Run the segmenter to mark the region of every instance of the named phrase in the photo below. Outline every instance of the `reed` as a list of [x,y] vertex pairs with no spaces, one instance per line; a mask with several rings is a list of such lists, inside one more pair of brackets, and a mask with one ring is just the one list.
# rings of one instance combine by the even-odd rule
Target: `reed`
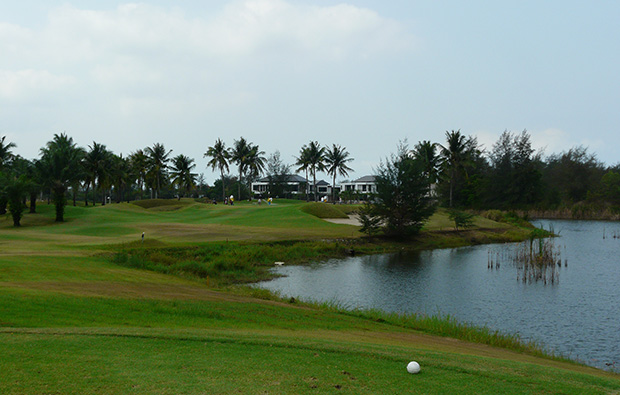
[[[562,266],[561,247],[555,243],[555,237],[548,237],[553,234],[552,231],[548,232],[541,228],[536,228],[530,232],[529,240],[521,243],[512,251],[493,252],[489,249],[487,267],[490,269],[500,269],[502,262],[508,262],[517,269],[517,280],[524,283],[534,283],[541,282],[546,285],[549,284],[553,285],[559,282],[560,269]],[[568,265],[567,259],[564,259],[564,267]]]

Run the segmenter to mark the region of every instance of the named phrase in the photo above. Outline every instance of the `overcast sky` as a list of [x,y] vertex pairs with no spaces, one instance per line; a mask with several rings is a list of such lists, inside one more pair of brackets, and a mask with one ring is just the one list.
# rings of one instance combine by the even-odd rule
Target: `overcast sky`
[[190,155],[210,183],[218,176],[206,167],[205,150],[220,137],[230,146],[241,135],[269,154],[279,149],[284,160],[291,164],[302,146],[313,139],[324,145],[345,145],[353,158],[351,179],[372,173],[381,159],[394,152],[399,141],[407,138],[411,146],[423,139],[443,143],[446,130],[460,129],[464,134],[475,135],[488,150],[504,130],[519,132],[527,128],[536,147],[551,155],[582,144],[608,164],[620,163],[620,1],[431,1],[331,1],[265,0],[231,1],[148,1],[140,4],[111,1],[62,1],[23,0],[0,2],[0,134],[19,146],[13,151],[27,158],[38,157],[39,149],[57,133],[65,132],[84,148],[96,141],[125,156],[158,141],[177,154]]

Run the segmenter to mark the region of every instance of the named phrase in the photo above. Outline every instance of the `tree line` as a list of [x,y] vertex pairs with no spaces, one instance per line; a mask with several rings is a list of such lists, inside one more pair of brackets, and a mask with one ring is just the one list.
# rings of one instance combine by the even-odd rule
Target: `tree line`
[[[0,215],[10,211],[15,226],[19,226],[24,210],[29,206],[31,212],[36,212],[37,198],[46,198],[55,205],[56,221],[64,221],[64,208],[70,198],[75,206],[78,197],[84,199],[84,205],[136,199],[151,198],[180,198],[186,196],[204,196],[210,199],[225,198],[235,192],[238,200],[251,197],[250,184],[266,173],[275,194],[291,173],[291,166],[283,162],[278,151],[267,157],[260,147],[241,137],[229,147],[219,138],[205,151],[204,156],[209,159],[208,166],[214,171],[219,171],[220,177],[210,189],[205,181],[204,175],[194,172],[196,166],[193,159],[181,154],[174,156],[161,142],[133,152],[127,157],[115,154],[103,144],[94,142],[86,148],[80,147],[65,133],[57,134],[41,148],[39,158],[29,160],[13,153],[14,143],[6,141],[6,137],[0,138]],[[346,175],[351,169],[345,164],[352,160],[345,149],[335,144],[330,150],[314,141],[302,147],[296,163],[299,171],[309,171],[314,179],[314,190],[316,190],[316,171],[324,171],[333,175],[334,186],[337,174]],[[238,177],[229,175],[231,166],[235,166]],[[221,195],[217,197],[217,190],[221,190]],[[307,185],[306,194],[310,191]]]
[[[79,147],[66,133],[57,134],[41,148],[39,159],[27,160],[13,153],[14,143],[0,139],[0,215],[10,211],[17,226],[27,206],[35,213],[37,198],[45,197],[56,206],[56,221],[63,221],[66,202],[70,198],[75,206],[78,196],[84,199],[84,205],[143,198],[202,196],[221,199],[234,194],[240,199],[251,197],[250,184],[265,174],[275,196],[294,170],[306,175],[306,198],[316,200],[317,171],[329,174],[332,182],[332,202],[337,200],[336,176],[346,177],[351,170],[349,164],[353,159],[345,148],[339,145],[323,146],[315,140],[302,147],[292,166],[284,162],[277,151],[267,157],[259,146],[241,137],[229,147],[219,138],[204,153],[210,168],[221,173],[213,188],[208,187],[202,174],[196,174],[194,160],[182,154],[175,156],[161,142],[133,152],[128,156],[114,154],[103,144],[94,142],[86,148]],[[395,155],[383,161],[375,171],[380,195],[390,189],[386,183],[386,177],[400,183],[402,188],[389,193],[398,194],[419,180],[431,201],[450,208],[496,209],[555,209],[583,204],[603,206],[620,212],[620,165],[608,166],[599,161],[594,154],[580,146],[546,157],[532,147],[530,133],[505,131],[487,152],[473,136],[465,135],[459,130],[446,131],[444,142],[419,141],[412,149],[403,143]],[[391,197],[394,210],[401,197]],[[229,174],[233,165],[236,176]]]
[[484,150],[475,137],[465,135],[458,130],[446,131],[444,144],[421,140],[411,150],[405,142],[400,144],[396,153],[382,162],[376,171],[377,196],[372,204],[366,205],[362,211],[363,232],[371,234],[379,229],[379,224],[383,224],[384,233],[401,236],[416,233],[438,205],[449,208],[455,222],[466,221],[466,217],[458,213],[458,209],[537,210],[541,211],[567,209],[579,215],[607,210],[620,215],[620,165],[607,166],[598,160],[595,155],[582,146],[574,147],[564,152],[546,157],[532,147],[531,136],[526,130],[520,133],[504,131],[489,151]]
[[504,131],[489,151],[485,151],[474,136],[467,136],[458,131],[445,132],[446,141],[444,145],[425,142],[417,144],[413,154],[423,161],[432,179],[437,181],[437,193],[440,203],[449,207],[510,210],[521,209],[553,210],[585,203],[616,208],[620,205],[620,165],[606,166],[583,146],[574,147],[564,152],[544,157],[542,151],[536,151],[532,146],[530,134],[526,131],[519,133]]

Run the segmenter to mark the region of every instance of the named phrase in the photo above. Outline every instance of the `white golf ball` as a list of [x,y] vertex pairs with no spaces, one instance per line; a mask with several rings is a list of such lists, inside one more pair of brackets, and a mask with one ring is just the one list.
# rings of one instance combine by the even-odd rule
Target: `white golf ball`
[[411,361],[407,366],[407,371],[412,374],[416,374],[420,372],[420,366],[417,362],[413,361]]

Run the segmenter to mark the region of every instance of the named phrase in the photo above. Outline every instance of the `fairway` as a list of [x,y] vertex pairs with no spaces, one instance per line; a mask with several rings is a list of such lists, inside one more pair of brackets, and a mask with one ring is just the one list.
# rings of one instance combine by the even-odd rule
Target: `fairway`
[[[3,394],[195,394],[266,393],[289,394],[347,393],[351,394],[440,393],[618,393],[620,382],[617,375],[565,361],[538,356],[529,351],[517,351],[440,336],[398,317],[359,312],[344,312],[333,306],[317,306],[287,300],[256,298],[258,292],[236,287],[214,288],[217,278],[196,278],[182,273],[174,275],[117,264],[111,257],[120,250],[132,248],[158,254],[159,250],[178,255],[159,254],[162,261],[174,255],[185,259],[197,250],[204,255],[211,249],[256,258],[269,251],[260,242],[278,249],[284,240],[349,243],[361,236],[356,226],[332,224],[300,210],[304,202],[280,201],[271,206],[243,202],[231,206],[203,204],[184,199],[175,205],[146,208],[126,203],[92,207],[67,207],[65,223],[54,223],[53,207],[40,205],[37,214],[26,214],[20,228],[14,229],[9,218],[0,219],[0,379]],[[494,234],[512,230],[506,225],[479,218],[476,224]],[[441,212],[428,223],[427,230],[445,232],[451,227]],[[419,375],[408,375],[406,367],[410,360],[417,360],[423,369]],[[431,232],[425,238],[439,237]]]

